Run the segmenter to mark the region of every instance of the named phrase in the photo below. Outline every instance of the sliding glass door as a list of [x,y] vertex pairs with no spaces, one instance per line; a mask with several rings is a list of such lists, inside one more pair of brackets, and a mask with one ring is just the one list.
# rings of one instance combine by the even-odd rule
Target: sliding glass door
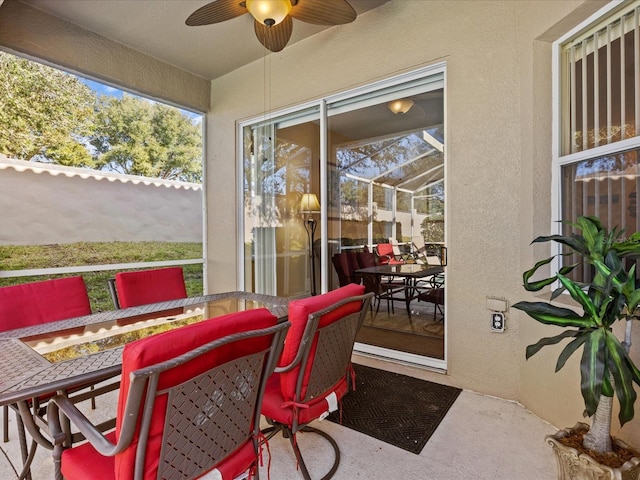
[[[332,262],[333,255],[346,252],[375,251],[376,244],[397,241],[404,252],[409,253],[418,245],[445,246],[445,194],[444,65],[398,79],[318,101],[316,105],[273,117],[270,121],[251,121],[242,126],[244,237],[243,288],[248,291],[290,297],[305,296],[339,288],[339,279]],[[434,358],[436,368],[445,363],[444,321],[445,305],[426,305],[421,313],[417,300],[411,303],[418,310],[410,317],[400,303],[389,309],[381,305],[380,312],[370,323],[371,335],[362,337],[359,342],[375,353],[421,362],[420,358]],[[392,311],[404,310],[404,317],[393,316]]]

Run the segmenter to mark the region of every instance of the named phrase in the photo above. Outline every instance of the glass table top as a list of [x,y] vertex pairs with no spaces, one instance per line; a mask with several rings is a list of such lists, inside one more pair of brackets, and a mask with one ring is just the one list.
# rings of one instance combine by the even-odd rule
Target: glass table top
[[56,331],[34,336],[19,338],[23,343],[52,363],[64,361],[123,346],[128,343],[155,334],[167,331],[204,320],[236,312],[266,307],[267,305],[257,301],[238,298],[226,298],[204,303],[123,318],[60,331]]

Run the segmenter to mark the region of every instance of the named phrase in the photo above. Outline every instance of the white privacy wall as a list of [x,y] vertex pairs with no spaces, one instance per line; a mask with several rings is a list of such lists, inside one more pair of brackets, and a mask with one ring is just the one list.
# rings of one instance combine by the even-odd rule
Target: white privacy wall
[[202,242],[202,185],[163,180],[8,159],[0,154],[0,245],[66,244],[76,242],[143,241]]

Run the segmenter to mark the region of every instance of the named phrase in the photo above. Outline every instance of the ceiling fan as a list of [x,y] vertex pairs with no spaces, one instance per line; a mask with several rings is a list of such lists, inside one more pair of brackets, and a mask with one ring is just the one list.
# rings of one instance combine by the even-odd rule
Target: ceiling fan
[[291,36],[293,24],[292,17],[308,23],[322,25],[336,25],[349,23],[355,20],[357,15],[352,6],[345,0],[216,0],[198,9],[189,16],[185,23],[189,26],[199,26],[223,22],[247,13],[251,14],[254,18],[254,29],[257,37],[261,44],[273,52],[281,51],[287,44]]

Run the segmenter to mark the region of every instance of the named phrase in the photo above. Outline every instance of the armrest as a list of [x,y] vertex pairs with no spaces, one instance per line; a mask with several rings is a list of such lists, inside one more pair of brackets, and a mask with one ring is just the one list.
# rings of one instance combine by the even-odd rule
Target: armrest
[[306,352],[308,354],[307,346],[312,340],[320,320],[320,316],[316,316],[317,311],[313,313],[310,314],[304,329],[303,334],[294,359],[286,366],[277,366],[274,371],[276,373],[280,373],[289,371],[302,362]]
[[49,400],[47,411],[47,419],[54,445],[58,448],[69,441],[68,432],[64,432],[61,423],[61,414],[68,418],[71,422],[85,437],[99,453],[105,456],[112,456],[122,451],[127,447],[129,442],[124,442],[118,441],[117,445],[112,444],[94,424],[77,408],[73,402],[63,395],[56,395]]
[[[305,352],[305,347],[307,343],[311,340],[310,336],[309,327],[313,322],[308,322],[300,344],[296,353],[295,357],[288,365],[284,366],[277,366],[274,370],[275,373],[281,373],[286,372],[292,370],[296,366],[301,363],[303,356]],[[315,323],[318,324],[317,320]]]

